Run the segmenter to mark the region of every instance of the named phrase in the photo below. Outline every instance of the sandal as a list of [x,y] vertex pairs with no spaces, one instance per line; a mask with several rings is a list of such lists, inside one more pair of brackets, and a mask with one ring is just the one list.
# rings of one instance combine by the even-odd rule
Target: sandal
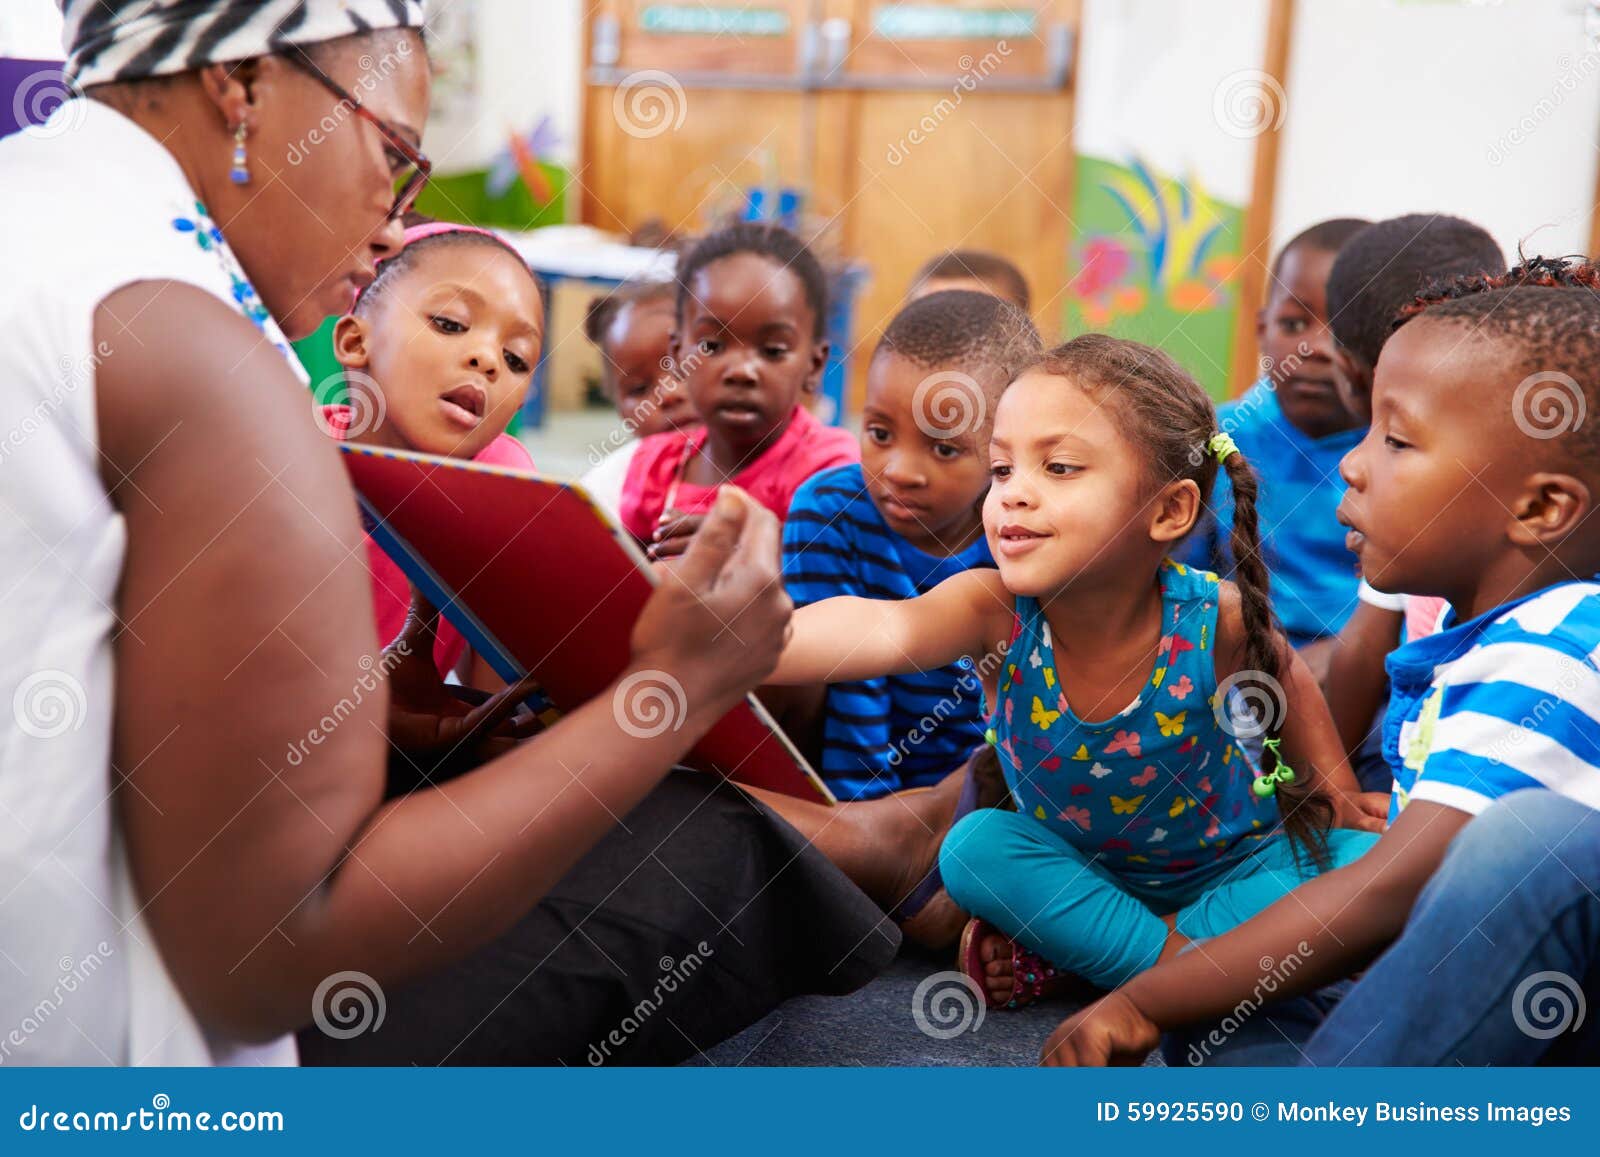
[[977,984],[989,1009],[1018,1009],[1057,992],[1074,981],[1071,974],[1061,972],[1037,954],[1010,939],[1013,983],[1012,993],[1008,1001],[998,1001],[989,993],[987,973],[979,950],[983,938],[991,934],[1002,935],[994,926],[979,918],[974,918],[964,927],[958,952],[958,970]]

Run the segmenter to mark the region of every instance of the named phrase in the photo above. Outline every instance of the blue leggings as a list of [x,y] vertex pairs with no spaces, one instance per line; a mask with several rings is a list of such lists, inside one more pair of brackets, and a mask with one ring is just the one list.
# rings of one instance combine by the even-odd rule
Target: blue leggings
[[[1283,834],[1263,841],[1255,852],[1196,881],[1157,889],[1116,877],[1029,815],[986,808],[968,815],[953,828],[940,851],[940,870],[948,893],[965,911],[982,918],[1056,966],[1106,989],[1113,988],[1156,963],[1170,932],[1161,914],[1176,913],[1176,930],[1191,940],[1219,935],[1255,915],[1319,872],[1303,855],[1298,863],[1290,840]],[[1377,834],[1338,829],[1329,833],[1329,850],[1334,868],[1354,861],[1377,841]]]

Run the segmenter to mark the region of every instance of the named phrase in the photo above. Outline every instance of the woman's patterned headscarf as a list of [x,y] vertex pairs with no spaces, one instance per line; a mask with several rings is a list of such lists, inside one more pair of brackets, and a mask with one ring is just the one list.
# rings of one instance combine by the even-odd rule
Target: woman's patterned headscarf
[[60,0],[65,22],[64,42],[69,58],[66,71],[79,86],[138,79],[193,70],[206,65],[272,54],[291,44],[303,45],[377,29],[423,26],[423,0]]

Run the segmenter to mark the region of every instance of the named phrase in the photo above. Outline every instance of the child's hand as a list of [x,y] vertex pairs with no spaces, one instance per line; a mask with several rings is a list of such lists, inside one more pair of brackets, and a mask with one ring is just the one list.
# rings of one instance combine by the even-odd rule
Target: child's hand
[[1334,796],[1335,813],[1333,826],[1382,833],[1387,825],[1391,797],[1389,792],[1362,792],[1352,793],[1336,792]]
[[1390,798],[1389,793],[1377,792],[1333,791],[1330,796],[1334,807],[1333,827],[1382,833],[1387,823]]
[[450,693],[434,664],[434,652],[439,612],[415,590],[402,633],[385,648],[381,669],[388,672],[390,695],[388,734],[392,745],[410,761],[426,769],[450,761],[488,760],[541,729],[537,718],[512,719],[518,705],[538,686],[530,674],[475,707]]
[[665,512],[646,553],[652,561],[679,557],[687,550],[689,543],[704,521],[706,515],[689,515],[676,510]]
[[1041,1058],[1041,1065],[1056,1067],[1079,1067],[1142,1064],[1148,1054],[1160,1044],[1160,1030],[1126,996],[1114,991],[1063,1022],[1047,1040]]
[[698,678],[717,705],[734,702],[763,681],[774,670],[786,636],[793,608],[781,581],[779,523],[773,514],[736,487],[725,487],[682,556],[656,569],[663,579],[636,622],[632,638],[635,667],[661,671],[686,684]]

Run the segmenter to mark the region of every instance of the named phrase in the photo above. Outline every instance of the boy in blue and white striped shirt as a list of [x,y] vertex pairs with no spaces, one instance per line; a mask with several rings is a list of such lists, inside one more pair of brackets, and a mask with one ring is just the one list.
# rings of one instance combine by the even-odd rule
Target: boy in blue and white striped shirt
[[[1305,963],[1277,992],[1294,997],[1378,963],[1302,1053],[1318,1063],[1339,1063],[1381,1025],[1397,1056],[1404,1041],[1512,1039],[1505,991],[1518,984],[1553,918],[1541,906],[1545,894],[1516,891],[1535,868],[1493,879],[1496,854],[1527,851],[1530,863],[1552,862],[1555,883],[1577,882],[1580,901],[1593,896],[1596,849],[1555,851],[1563,835],[1505,821],[1491,824],[1493,838],[1458,841],[1489,861],[1464,891],[1459,870],[1425,892],[1459,833],[1492,806],[1495,820],[1529,800],[1557,803],[1577,816],[1567,835],[1600,808],[1600,527],[1594,515],[1600,467],[1600,268],[1536,260],[1505,275],[1467,279],[1431,293],[1403,311],[1377,362],[1370,432],[1340,467],[1349,488],[1338,512],[1367,579],[1376,589],[1442,597],[1453,607],[1440,632],[1405,645],[1388,659],[1393,690],[1383,746],[1396,774],[1391,826],[1364,858],[1315,879],[1234,930],[1154,968],[1063,1024],[1046,1046],[1046,1061],[1100,1064],[1154,1045],[1162,1029],[1215,1020],[1259,992],[1259,961],[1292,953]],[[1432,1027],[1448,1015],[1426,997],[1427,977],[1453,959],[1471,960],[1450,996],[1466,1010],[1439,1033]],[[1561,941],[1568,956],[1600,961],[1600,942],[1591,929]],[[1509,910],[1497,943],[1475,933],[1495,910]],[[1481,1057],[1489,1050],[1464,1047],[1451,1055]]]
[[[840,595],[895,599],[913,598],[962,570],[993,565],[983,533],[981,507],[989,482],[988,444],[994,402],[1012,375],[1041,349],[1040,337],[1025,313],[999,298],[970,290],[940,291],[910,303],[890,322],[869,365],[859,463],[816,474],[794,496],[784,528],[784,573],[787,590],[798,607]],[[870,799],[901,789],[933,785],[964,762],[982,738],[980,673],[953,663],[937,670],[828,686],[824,711],[820,773],[840,799]]]

